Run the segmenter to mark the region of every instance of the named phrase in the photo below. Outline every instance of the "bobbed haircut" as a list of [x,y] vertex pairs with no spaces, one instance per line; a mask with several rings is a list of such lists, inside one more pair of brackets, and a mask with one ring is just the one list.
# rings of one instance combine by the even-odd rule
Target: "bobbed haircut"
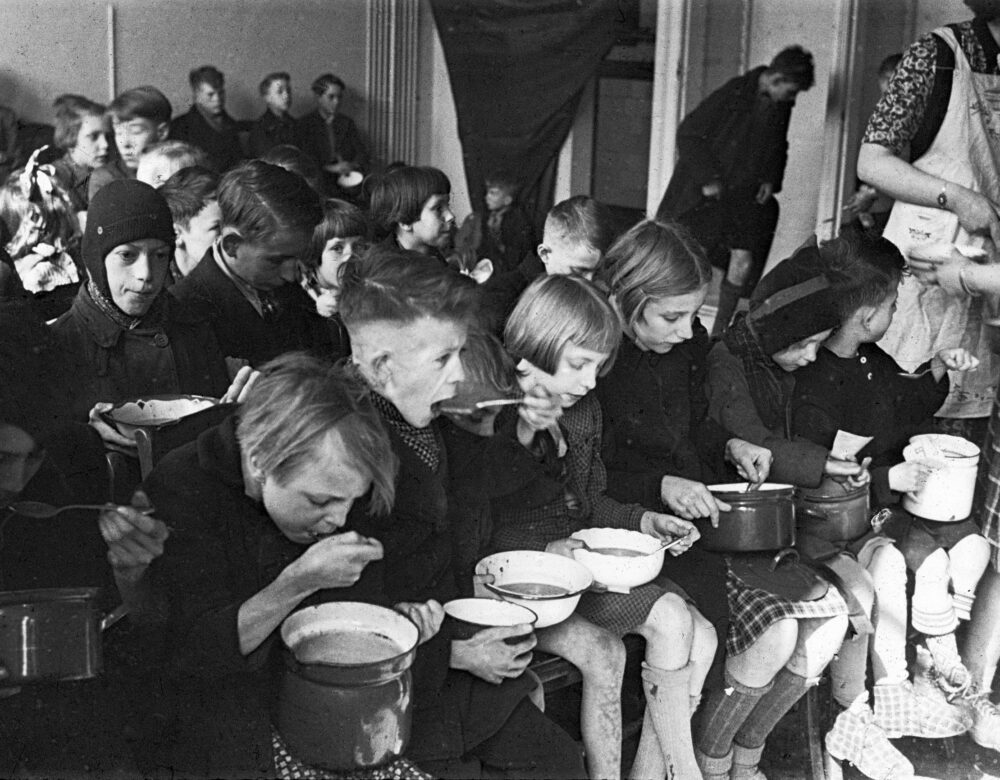
[[291,78],[288,72],[274,72],[265,76],[259,85],[259,92],[261,96],[265,96],[271,85],[277,81],[291,82]]
[[103,118],[106,110],[104,106],[78,94],[65,94],[57,96],[52,105],[55,109],[53,143],[59,148],[68,151],[76,146],[81,125],[84,118],[90,116]]
[[342,268],[339,313],[349,332],[361,325],[373,322],[386,322],[409,324],[424,317],[459,323],[466,326],[475,325],[481,303],[478,286],[472,279],[457,272],[439,260],[412,251],[376,246],[362,256],[350,258]]
[[174,173],[158,190],[167,202],[175,224],[186,229],[192,218],[202,211],[208,202],[216,199],[219,182],[219,175],[207,168],[200,166],[189,166]]
[[351,466],[372,479],[369,511],[373,514],[386,514],[392,509],[398,463],[387,434],[371,402],[368,388],[348,370],[304,353],[283,354],[263,366],[253,392],[241,406],[237,434],[243,454],[253,459],[257,468],[280,484],[286,484],[304,464],[312,461],[327,435],[334,431],[339,433],[344,443]]
[[218,195],[223,227],[235,227],[246,241],[253,243],[268,239],[281,229],[301,230],[310,234],[323,217],[319,197],[303,178],[279,166],[257,160],[249,160],[224,174],[220,181]]
[[649,303],[668,297],[684,295],[695,292],[709,283],[712,278],[712,272],[703,249],[690,233],[679,224],[653,219],[640,221],[616,240],[606,255],[603,278],[624,320],[626,330],[631,336],[635,324],[642,316]]
[[303,260],[303,265],[309,269],[315,269],[320,265],[322,254],[328,242],[332,239],[359,236],[363,239],[368,239],[370,234],[370,225],[363,212],[356,206],[346,201],[334,198],[327,198],[322,202],[323,220],[315,227],[309,250]]
[[774,57],[768,67],[768,72],[781,74],[785,78],[796,84],[801,91],[805,91],[811,88],[815,82],[813,58],[812,54],[799,45],[793,45],[782,50]]
[[219,90],[224,89],[225,81],[223,73],[213,66],[209,65],[204,65],[194,69],[189,72],[189,83],[192,90],[196,90],[201,84],[206,84],[214,89]]
[[144,85],[123,92],[116,97],[108,107],[108,112],[114,121],[123,122],[138,118],[154,122],[158,124],[169,123],[172,113],[172,107],[169,101],[163,93],[155,87],[148,85]]
[[561,239],[571,244],[586,246],[604,255],[610,246],[614,238],[610,217],[605,207],[597,201],[587,196],[577,195],[555,204],[547,214],[545,226]]
[[439,169],[429,166],[403,166],[374,178],[371,190],[369,213],[378,239],[394,234],[398,225],[408,225],[418,220],[426,202],[435,195],[450,195],[451,187],[448,177]]
[[489,388],[503,396],[512,396],[518,394],[519,389],[516,365],[500,340],[490,332],[476,332],[468,336],[461,354],[461,360],[466,376],[465,381]]
[[555,374],[564,349],[571,341],[576,346],[609,355],[600,372],[603,376],[612,368],[621,340],[622,324],[605,295],[592,283],[580,277],[554,275],[537,278],[522,294],[508,320],[504,332],[504,344],[515,361],[525,360],[546,373]]
[[316,78],[311,85],[311,89],[314,94],[318,96],[323,95],[331,86],[339,86],[342,91],[346,90],[346,86],[343,80],[337,76],[331,73],[325,73]]
[[907,262],[895,244],[874,232],[849,230],[822,244],[819,251],[826,264],[834,271],[833,280],[836,288],[835,303],[841,322],[845,321],[861,308],[878,306],[899,285]]

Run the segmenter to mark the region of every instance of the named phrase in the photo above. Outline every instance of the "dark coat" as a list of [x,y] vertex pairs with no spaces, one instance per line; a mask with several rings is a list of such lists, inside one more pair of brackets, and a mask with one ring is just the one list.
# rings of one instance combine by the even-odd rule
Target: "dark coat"
[[545,274],[545,267],[535,252],[529,252],[517,267],[504,273],[495,274],[482,285],[482,294],[484,315],[491,331],[501,334],[509,317],[522,293],[537,278]]
[[227,113],[223,112],[220,118],[221,130],[217,130],[202,114],[196,106],[192,105],[189,111],[173,119],[170,128],[171,139],[187,142],[203,150],[209,158],[213,165],[220,174],[236,166],[244,157],[239,136],[240,124]]
[[251,126],[249,139],[250,153],[252,157],[259,158],[273,147],[281,145],[292,145],[302,149],[303,140],[297,120],[287,113],[280,117],[267,108],[263,113]]
[[721,480],[726,473],[724,458],[725,444],[732,436],[708,416],[707,375],[707,354],[711,347],[706,329],[696,320],[693,339],[675,346],[664,355],[641,351],[631,339],[624,338],[612,371],[598,381],[597,392],[604,415],[603,460],[608,473],[608,494],[622,501],[636,502],[653,509],[660,506],[660,481],[665,474],[707,483]]
[[335,114],[331,122],[331,126],[336,148],[331,148],[326,122],[317,109],[298,119],[302,150],[311,155],[321,167],[339,160],[350,162],[358,170],[367,171],[369,162],[368,150],[353,120],[348,116],[341,114]]
[[775,193],[780,191],[787,158],[787,133],[793,103],[774,103],[758,94],[758,81],[765,68],[761,66],[729,81],[702,101],[682,122],[677,131],[678,162],[657,213],[675,219],[703,202],[702,187],[713,180],[721,180],[725,197],[737,200],[751,200],[762,182],[771,182]]
[[326,357],[330,354],[330,338],[326,323],[315,311],[313,301],[298,284],[286,284],[275,292],[280,312],[271,320],[264,320],[217,264],[211,248],[189,275],[169,288],[170,295],[187,304],[210,322],[223,355],[247,360],[252,366],[258,366],[282,353],[297,350],[313,351]]
[[54,333],[74,362],[74,416],[82,420],[97,401],[119,401],[146,395],[186,393],[218,397],[226,391],[229,381],[223,357],[206,319],[162,292],[139,327],[125,331],[105,316],[93,301],[86,287],[81,287],[70,309],[53,324]]

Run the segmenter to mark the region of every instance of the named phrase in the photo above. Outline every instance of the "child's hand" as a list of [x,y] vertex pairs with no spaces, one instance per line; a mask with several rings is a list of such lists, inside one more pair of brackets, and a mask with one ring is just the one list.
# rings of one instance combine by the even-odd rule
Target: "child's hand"
[[916,492],[923,488],[928,478],[936,469],[929,464],[917,461],[911,461],[898,464],[889,469],[888,476],[890,490],[903,493]]
[[547,429],[555,425],[562,414],[562,408],[557,397],[550,394],[540,385],[535,385],[526,391],[518,410],[519,417],[517,431],[518,438],[523,446],[530,446],[536,432]]
[[946,369],[954,371],[968,371],[975,370],[978,366],[980,362],[971,352],[963,348],[951,348],[940,350],[935,357]]
[[544,552],[565,556],[563,557],[574,558],[573,552],[584,547],[583,542],[577,539],[569,538],[565,538],[548,543]]
[[317,298],[315,304],[317,313],[324,318],[329,318],[336,314],[338,310],[339,293],[334,290],[323,290]]
[[824,466],[824,474],[833,477],[858,477],[864,471],[864,467],[860,464],[854,461],[841,460],[829,455]]
[[394,605],[394,609],[407,617],[418,627],[419,635],[419,643],[423,644],[437,634],[441,627],[445,616],[444,610],[440,603],[433,599],[423,603],[415,602],[401,602]]
[[676,556],[686,552],[700,537],[700,531],[690,522],[667,514],[647,511],[643,514],[640,524],[640,530],[644,533],[662,539],[682,538],[681,542],[669,549],[670,554]]

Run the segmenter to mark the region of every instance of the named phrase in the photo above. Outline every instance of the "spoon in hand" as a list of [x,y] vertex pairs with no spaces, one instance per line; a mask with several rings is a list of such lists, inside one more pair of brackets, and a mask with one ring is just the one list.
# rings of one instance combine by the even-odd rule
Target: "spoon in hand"
[[[37,519],[48,519],[67,511],[74,510],[94,510],[99,511],[107,509],[113,509],[116,505],[111,503],[103,504],[71,504],[58,507],[47,503],[35,501],[17,501],[8,505],[9,509],[22,516]],[[151,507],[135,508],[144,515],[149,515],[155,512],[155,508]]]
[[578,540],[582,543],[583,548],[592,553],[601,554],[616,557],[645,557],[670,548],[680,543],[686,537],[679,537],[669,540],[662,540],[660,545],[654,549],[649,551],[642,551],[629,548],[615,547],[592,547],[582,540]]

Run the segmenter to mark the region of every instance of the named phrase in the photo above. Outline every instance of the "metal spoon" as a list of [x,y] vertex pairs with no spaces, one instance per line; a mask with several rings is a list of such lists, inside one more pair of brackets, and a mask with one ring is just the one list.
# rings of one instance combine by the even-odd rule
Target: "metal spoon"
[[919,378],[932,371],[932,368],[928,368],[921,371],[913,373],[905,372],[897,372],[897,375],[904,378],[913,379]]
[[[74,510],[92,510],[101,511],[107,509],[113,509],[116,505],[111,503],[101,504],[71,504],[58,507],[47,503],[35,501],[20,501],[9,504],[8,508],[25,517],[37,519],[48,519],[67,511]],[[143,515],[149,515],[155,512],[155,508],[150,507],[138,509]]]
[[645,557],[656,553],[662,550],[668,549],[680,543],[686,537],[678,537],[671,540],[663,540],[659,546],[654,549],[647,552],[628,548],[614,547],[592,547],[582,540],[578,540],[587,551],[594,553],[617,557]]
[[518,405],[522,402],[522,398],[505,398],[501,399],[485,400],[469,404],[451,404],[447,401],[443,402],[439,407],[439,411],[443,413],[466,415],[471,415],[478,411],[488,408],[512,405]]

